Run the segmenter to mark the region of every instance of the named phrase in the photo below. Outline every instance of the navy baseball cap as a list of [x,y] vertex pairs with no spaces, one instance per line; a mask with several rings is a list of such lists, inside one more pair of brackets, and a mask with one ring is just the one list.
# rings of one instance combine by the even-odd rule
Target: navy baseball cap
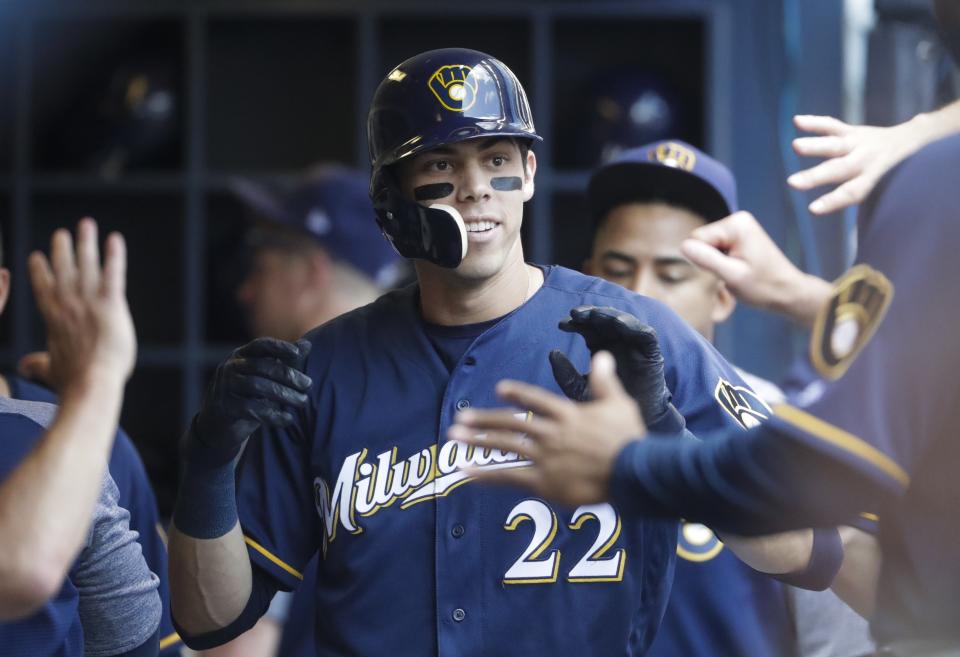
[[[383,287],[392,286],[403,273],[403,262],[384,237],[378,225],[368,193],[369,177],[362,172],[338,166],[326,165],[312,170],[298,186],[279,199],[265,190],[247,182],[234,186],[235,191],[267,222],[307,236],[327,251],[331,257],[350,265]],[[255,228],[250,240],[251,246],[268,246],[271,240],[264,230],[258,233]]]
[[728,168],[695,147],[679,140],[664,140],[627,150],[594,171],[588,185],[588,203],[592,217],[597,221],[601,220],[616,206],[633,202],[649,202],[660,201],[686,208],[710,222],[715,221],[737,211],[737,195],[734,177]]

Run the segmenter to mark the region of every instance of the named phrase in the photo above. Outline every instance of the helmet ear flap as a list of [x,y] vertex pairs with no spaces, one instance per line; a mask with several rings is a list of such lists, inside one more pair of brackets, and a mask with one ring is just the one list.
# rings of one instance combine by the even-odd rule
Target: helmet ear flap
[[387,186],[380,202],[374,200],[378,223],[396,251],[403,257],[427,260],[445,268],[456,268],[467,255],[468,242],[465,224],[459,212],[451,206],[440,204],[425,207],[404,199],[396,190]]

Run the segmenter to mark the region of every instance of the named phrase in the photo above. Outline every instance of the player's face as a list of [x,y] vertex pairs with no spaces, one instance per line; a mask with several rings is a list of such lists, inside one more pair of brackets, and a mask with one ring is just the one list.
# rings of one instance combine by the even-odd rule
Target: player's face
[[256,337],[274,337],[285,340],[296,340],[300,335],[301,322],[299,315],[303,290],[308,277],[307,264],[303,256],[278,249],[264,247],[256,250],[248,274],[237,290],[237,299],[246,309],[251,330]]
[[467,256],[455,271],[459,277],[477,280],[487,279],[504,269],[505,264],[523,260],[520,232],[524,203],[533,196],[536,161],[532,151],[526,154],[526,168],[520,148],[514,140],[506,138],[479,138],[448,145],[419,154],[402,162],[398,173],[403,194],[425,205],[440,203],[453,206],[460,212],[466,225],[469,243]]
[[705,337],[712,340],[715,324],[724,321],[734,309],[734,298],[716,277],[696,267],[682,256],[680,245],[694,229],[705,224],[700,217],[684,209],[661,203],[636,203],[618,206],[611,211],[595,237],[592,255],[585,267],[587,272],[663,302]]

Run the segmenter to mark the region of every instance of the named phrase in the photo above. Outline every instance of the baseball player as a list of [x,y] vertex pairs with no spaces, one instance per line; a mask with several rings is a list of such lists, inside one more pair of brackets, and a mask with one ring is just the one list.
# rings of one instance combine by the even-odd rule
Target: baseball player
[[[724,537],[724,543],[705,525],[682,521],[679,538],[677,570],[673,590],[661,630],[649,654],[655,657],[674,655],[831,655],[835,657],[856,657],[872,652],[865,621],[830,592],[803,590],[772,579],[753,569],[789,574],[780,578],[785,582],[821,589],[830,584],[831,570],[821,574],[810,568],[804,551],[811,540],[809,532],[795,532],[759,539]],[[682,245],[691,232],[737,211],[737,184],[729,169],[695,147],[674,139],[630,149],[594,171],[586,195],[595,229],[592,252],[583,270],[667,304],[703,336],[712,342],[716,326],[728,319],[737,302],[725,283],[710,272],[698,269],[683,255]],[[739,372],[759,396],[759,405],[783,402],[784,394],[773,383]]]
[[[866,508],[881,517],[880,542],[883,558],[871,630],[883,655],[959,655],[960,571],[955,556],[960,548],[960,532],[952,518],[960,500],[955,468],[958,457],[954,430],[960,420],[955,372],[960,364],[953,334],[960,312],[943,291],[960,278],[960,266],[954,252],[960,241],[960,225],[953,220],[960,198],[955,176],[960,167],[960,135],[930,143],[883,177],[860,211],[857,264],[835,283],[834,293],[818,314],[811,340],[811,360],[827,381],[820,396],[803,408],[781,405],[769,421],[745,434],[703,442],[644,439],[645,429],[622,428],[624,398],[609,375],[609,358],[599,355],[594,403],[577,406],[550,393],[517,384],[500,384],[505,401],[540,412],[542,423],[522,426],[529,442],[521,443],[507,433],[488,434],[486,444],[516,450],[536,463],[524,473],[499,473],[501,483],[524,483],[545,495],[588,504],[609,499],[626,513],[651,516],[680,514],[726,531],[757,534],[836,523]],[[501,413],[471,411],[451,434],[455,438],[490,428],[514,432],[521,426]]]
[[[666,433],[712,431],[741,426],[713,395],[718,384],[744,385],[713,348],[665,307],[610,283],[560,268],[526,265],[520,238],[523,203],[533,196],[537,162],[530,145],[539,140],[523,89],[508,67],[489,55],[459,48],[420,53],[388,72],[375,93],[367,121],[372,169],[370,192],[381,228],[401,255],[414,259],[419,282],[317,328],[295,344],[261,339],[236,351],[218,370],[186,438],[184,475],[169,541],[173,616],[187,644],[201,648],[225,641],[255,623],[275,590],[296,588],[307,560],[319,552],[316,598],[317,654],[363,656],[396,652],[413,655],[641,655],[650,645],[664,610],[676,555],[676,520],[624,522],[615,505],[555,505],[520,491],[475,486],[462,469],[471,464],[482,470],[513,471],[528,465],[513,452],[465,447],[444,437],[458,409],[497,406],[494,382],[509,376],[557,389],[549,355],[556,348],[567,354],[571,367],[586,368],[590,351],[578,331],[588,331],[569,309],[586,304],[630,311],[658,329],[665,355],[648,368],[624,368],[623,375],[652,425]],[[626,342],[644,338],[629,330],[617,336]],[[245,445],[234,477],[233,460]]]
[[[118,429],[112,445],[108,469],[118,489],[118,505],[129,512],[130,528],[137,532],[137,539],[150,570],[159,576],[159,592],[163,606],[160,630],[160,654],[164,657],[170,657],[179,653],[182,643],[173,628],[169,611],[169,589],[167,581],[167,555],[155,497],[145,467],[133,442],[122,428]],[[21,400],[58,404],[58,398],[50,389],[26,378],[8,373],[0,374],[0,396]],[[49,353],[31,354],[32,371],[42,380],[48,378],[50,373]],[[0,265],[0,314],[10,293],[10,271]]]
[[51,264],[40,254],[31,255],[31,277],[39,306],[47,324],[52,357],[51,366],[63,385],[64,399],[59,409],[49,404],[0,397],[0,536],[3,540],[0,597],[0,652],[6,655],[77,657],[84,655],[144,657],[157,654],[161,601],[157,594],[158,580],[149,570],[128,523],[128,513],[118,505],[118,490],[106,468],[121,406],[123,386],[132,369],[136,347],[132,324],[124,297],[125,253],[122,240],[116,235],[110,237],[103,271],[100,267],[95,223],[86,219],[79,225],[76,257],[69,233],[57,230],[52,240]]

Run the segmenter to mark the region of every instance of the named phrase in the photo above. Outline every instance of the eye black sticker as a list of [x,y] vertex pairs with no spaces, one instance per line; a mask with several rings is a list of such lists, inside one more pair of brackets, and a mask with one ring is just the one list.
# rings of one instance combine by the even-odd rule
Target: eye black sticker
[[424,201],[440,199],[451,195],[454,190],[454,186],[449,183],[436,183],[419,186],[414,189],[414,196],[416,201]]
[[493,177],[490,184],[492,188],[498,191],[516,191],[522,189],[522,179],[518,176],[504,176],[502,177]]

